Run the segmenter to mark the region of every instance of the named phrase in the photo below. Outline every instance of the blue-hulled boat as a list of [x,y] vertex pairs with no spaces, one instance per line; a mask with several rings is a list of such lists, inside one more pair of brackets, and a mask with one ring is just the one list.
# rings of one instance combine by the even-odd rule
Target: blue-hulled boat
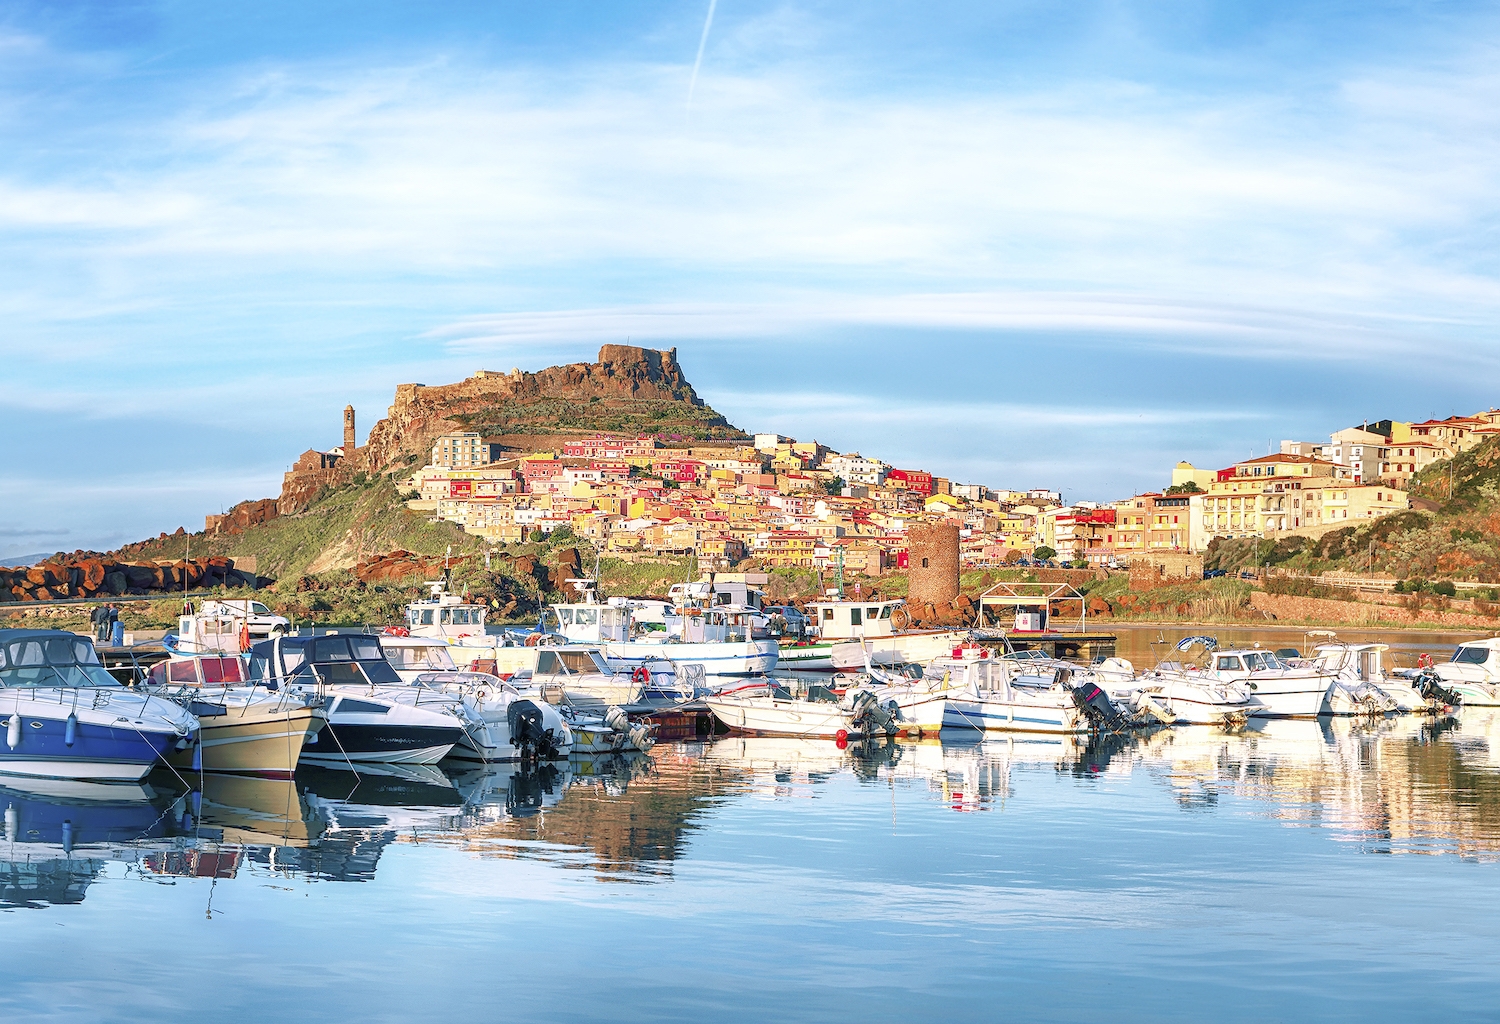
[[142,779],[162,755],[191,746],[196,741],[197,719],[178,704],[123,687],[100,665],[93,644],[87,639],[65,631],[0,629],[0,774],[30,777],[130,783]]

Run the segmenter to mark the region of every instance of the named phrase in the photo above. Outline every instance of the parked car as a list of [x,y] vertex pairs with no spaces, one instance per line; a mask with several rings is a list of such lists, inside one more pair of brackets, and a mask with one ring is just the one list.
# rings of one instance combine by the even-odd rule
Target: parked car
[[1205,570],[1202,577],[1204,580],[1222,577],[1227,575],[1225,570],[1219,569],[1212,569],[1210,570]]
[[200,611],[205,615],[221,615],[245,620],[251,637],[261,639],[279,634],[284,635],[290,631],[290,623],[287,618],[275,614],[261,601],[250,599],[205,600]]
[[785,635],[794,636],[803,636],[807,634],[809,627],[809,621],[803,613],[793,606],[768,606],[761,610],[768,618],[779,614],[787,623]]

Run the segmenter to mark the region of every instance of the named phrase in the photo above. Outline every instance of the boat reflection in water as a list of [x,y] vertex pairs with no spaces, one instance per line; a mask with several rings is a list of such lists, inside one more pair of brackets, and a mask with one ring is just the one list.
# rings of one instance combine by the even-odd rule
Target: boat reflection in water
[[1466,709],[1455,719],[1403,717],[1322,721],[1257,721],[1235,731],[1191,726],[1120,737],[1018,734],[916,742],[884,740],[839,747],[834,742],[736,736],[657,746],[652,752],[527,766],[511,763],[449,773],[434,766],[362,766],[359,772],[302,768],[293,780],[209,775],[194,789],[170,772],[156,772],[140,785],[10,780],[1,789],[0,901],[11,907],[80,903],[90,886],[126,870],[146,877],[231,879],[246,875],[318,882],[372,880],[382,857],[403,843],[458,850],[470,857],[537,860],[612,883],[667,880],[696,833],[714,826],[716,809],[735,801],[817,799],[837,794],[833,815],[857,810],[871,787],[895,810],[897,799],[924,801],[933,812],[1005,812],[1020,793],[1033,805],[1065,796],[1056,786],[1083,788],[1105,802],[1128,788],[1136,807],[1267,819],[1283,827],[1317,829],[1357,850],[1456,854],[1475,859],[1500,859],[1500,710]]
[[175,797],[142,784],[105,784],[60,780],[7,780],[0,790],[4,827],[3,843],[0,847],[0,906],[39,906],[82,902],[85,892],[111,862],[135,864],[151,852],[176,849],[185,843]]

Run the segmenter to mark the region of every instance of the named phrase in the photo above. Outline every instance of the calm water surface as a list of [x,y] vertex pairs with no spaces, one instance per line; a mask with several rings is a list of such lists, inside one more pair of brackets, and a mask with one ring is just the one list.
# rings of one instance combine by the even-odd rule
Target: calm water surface
[[740,738],[659,747],[649,756],[541,771],[415,772],[399,777],[304,771],[293,783],[212,779],[195,795],[169,774],[138,789],[4,789],[2,1008],[30,1020],[246,1019],[412,1021],[454,1015],[473,1020],[1079,1020],[1493,1019],[1499,1017],[1500,717],[1472,708],[1455,721],[1285,722],[1235,734],[1183,728],[1101,745],[1041,738],[891,745],[841,752],[832,743]]

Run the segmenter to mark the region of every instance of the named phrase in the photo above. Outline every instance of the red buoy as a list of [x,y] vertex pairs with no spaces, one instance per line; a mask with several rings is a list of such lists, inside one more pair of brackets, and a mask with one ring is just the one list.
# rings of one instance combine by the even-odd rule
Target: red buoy
[[848,741],[848,731],[840,728],[835,735],[836,744],[839,749],[843,749],[847,747]]

